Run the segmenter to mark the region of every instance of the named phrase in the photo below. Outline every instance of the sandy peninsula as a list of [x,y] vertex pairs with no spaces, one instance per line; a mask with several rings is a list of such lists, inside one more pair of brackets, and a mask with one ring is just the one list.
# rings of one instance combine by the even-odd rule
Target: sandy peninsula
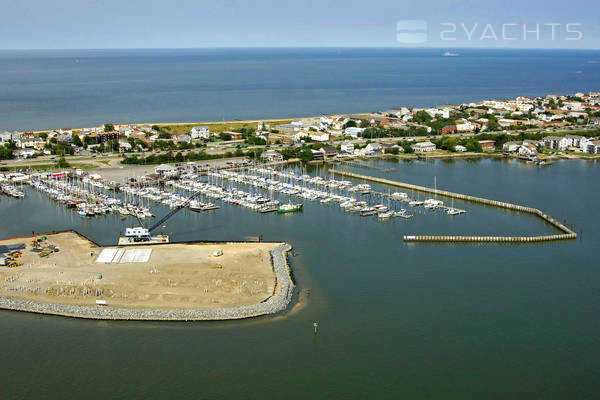
[[[74,231],[46,235],[41,247],[59,249],[43,257],[33,247],[31,238],[3,240],[0,245],[25,244],[20,260],[22,264],[14,268],[0,267],[0,307],[12,309],[91,318],[126,319],[223,319],[242,318],[270,313],[268,309],[260,310],[261,305],[287,300],[284,305],[276,303],[273,309],[288,306],[292,285],[284,253],[290,247],[284,243],[176,243],[161,245],[99,247]],[[118,254],[107,262],[107,255]]]

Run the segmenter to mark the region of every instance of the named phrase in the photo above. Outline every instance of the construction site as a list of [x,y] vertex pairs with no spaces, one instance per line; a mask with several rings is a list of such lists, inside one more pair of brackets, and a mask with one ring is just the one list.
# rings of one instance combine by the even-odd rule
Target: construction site
[[[0,280],[0,307],[5,308],[72,316],[115,319],[222,319],[235,318],[231,312],[222,318],[217,314],[212,313],[213,318],[189,313],[207,310],[237,309],[259,304],[279,295],[282,288],[290,289],[291,280],[287,286],[279,282],[273,261],[275,248],[282,248],[283,243],[206,243],[200,242],[147,245],[101,247],[73,231],[0,241]],[[179,310],[184,312],[184,317],[160,311]],[[154,317],[143,316],[142,310],[152,310]],[[279,276],[280,280],[288,281],[290,276]],[[284,250],[277,258],[285,260]],[[52,305],[62,305],[67,307],[57,308]],[[245,317],[254,315],[239,315]]]

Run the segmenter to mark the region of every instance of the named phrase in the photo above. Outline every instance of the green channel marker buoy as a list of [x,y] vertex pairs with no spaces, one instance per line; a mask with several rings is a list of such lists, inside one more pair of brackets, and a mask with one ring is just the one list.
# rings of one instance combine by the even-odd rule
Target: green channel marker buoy
[[318,332],[318,325],[319,325],[317,321],[316,320],[313,324],[315,336]]

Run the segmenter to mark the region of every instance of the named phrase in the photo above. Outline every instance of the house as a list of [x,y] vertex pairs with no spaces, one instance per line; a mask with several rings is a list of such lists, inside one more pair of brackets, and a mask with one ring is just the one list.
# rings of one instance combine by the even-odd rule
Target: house
[[155,173],[159,175],[166,176],[172,176],[176,174],[177,173],[177,169],[176,168],[166,164],[161,164],[156,167],[155,168]]
[[383,119],[379,121],[379,126],[384,127],[389,127],[391,124],[390,120],[386,118]]
[[520,146],[518,150],[519,156],[530,157],[536,157],[538,154],[537,148],[535,145],[531,144],[524,144]]
[[30,135],[22,135],[22,137],[16,141],[17,146],[23,149],[32,148],[37,150],[41,150],[45,147],[46,143],[42,138],[36,136]]
[[479,143],[484,151],[486,150],[490,151],[494,151],[495,149],[495,141],[493,140],[480,140]]
[[63,142],[65,143],[72,144],[73,140],[72,134],[67,133],[63,133],[59,135],[57,139],[59,142]]
[[381,143],[369,143],[364,149],[366,154],[372,154],[378,152],[382,150],[382,146]]
[[297,141],[303,140],[301,139],[308,136],[312,141],[317,142],[326,142],[330,141],[330,137],[329,133],[322,133],[310,131],[302,131],[295,134],[293,138]]
[[181,134],[176,137],[176,141],[179,143],[191,143],[192,139],[190,135],[185,134]]
[[267,162],[280,162],[284,160],[283,155],[275,150],[269,149],[270,150],[263,151],[260,156],[261,160]]
[[460,145],[456,145],[454,148],[455,151],[458,152],[466,152],[467,150],[468,149],[464,146]]
[[521,146],[521,143],[516,141],[511,141],[503,144],[503,151],[506,152],[516,152],[518,151],[520,146]]
[[94,133],[87,135],[89,137],[95,141],[95,143],[103,143],[112,140],[118,139],[119,134],[118,131],[112,131],[108,132],[104,132]]
[[341,146],[341,151],[348,153],[353,153],[355,147],[353,143],[349,142],[344,142]]
[[572,147],[580,148],[581,138],[581,136],[573,135],[567,135],[565,136],[559,140],[558,147],[561,150],[566,150]]
[[314,160],[324,160],[324,154],[320,151],[312,149],[311,148],[312,158]]
[[13,141],[15,141],[20,138],[20,137],[19,133],[15,131],[11,132],[6,131],[1,133],[0,134],[0,143],[7,143]]
[[456,121],[456,131],[459,132],[470,132],[474,130],[475,126],[469,121],[465,119],[461,119]]
[[132,147],[130,143],[126,141],[119,141],[119,150],[120,152],[131,151],[132,149]]
[[17,157],[22,159],[34,157],[36,152],[32,149],[21,149],[23,150],[18,150],[16,153]]
[[583,151],[590,154],[600,154],[600,140],[592,140],[584,138],[586,140],[582,140],[581,146]]
[[267,143],[272,144],[279,142],[280,143],[285,144],[289,144],[294,143],[294,138],[290,136],[277,134],[270,134],[267,138]]
[[210,137],[210,130],[209,126],[198,126],[192,127],[190,135],[192,139],[209,139]]
[[338,153],[337,148],[336,148],[332,146],[325,146],[318,149],[323,153],[324,159],[336,158],[334,157],[336,157]]
[[411,145],[414,151],[419,152],[429,152],[434,151],[436,150],[436,146],[435,144],[430,142],[431,141],[424,141],[426,142],[421,142]]
[[441,129],[441,133],[444,134],[451,134],[456,133],[457,129],[457,126],[455,125],[447,125]]
[[551,136],[547,136],[543,139],[544,141],[544,145],[546,148],[553,149],[558,149],[559,147],[559,143],[561,139],[561,137]]
[[362,134],[363,131],[364,133],[365,128],[353,127],[349,127],[344,130],[344,135],[354,137],[352,138],[356,138]]

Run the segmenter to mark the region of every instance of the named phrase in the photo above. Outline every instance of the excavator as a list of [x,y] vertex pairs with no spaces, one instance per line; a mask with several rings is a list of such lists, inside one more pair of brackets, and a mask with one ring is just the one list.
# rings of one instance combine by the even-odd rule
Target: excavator
[[21,266],[24,263],[20,260],[22,255],[21,251],[15,251],[11,253],[10,253],[6,259],[6,266],[10,268]]

